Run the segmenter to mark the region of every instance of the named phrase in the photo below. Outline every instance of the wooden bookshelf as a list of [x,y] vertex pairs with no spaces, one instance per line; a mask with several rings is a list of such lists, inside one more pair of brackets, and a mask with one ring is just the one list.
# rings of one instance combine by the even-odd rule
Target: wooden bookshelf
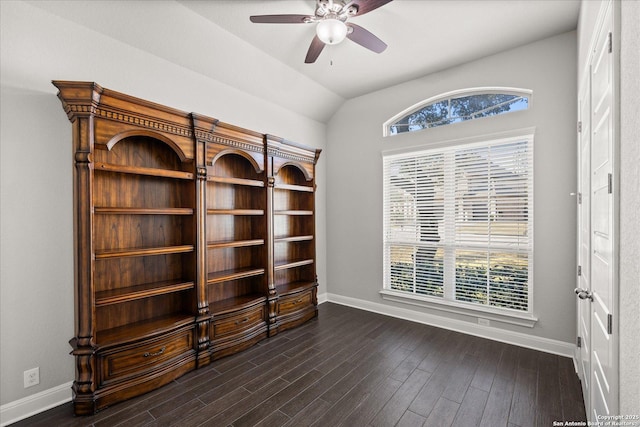
[[317,315],[315,233],[315,167],[320,151],[272,136],[254,132],[193,113],[188,113],[112,91],[91,82],[54,81],[61,103],[72,125],[74,162],[75,331],[71,343],[77,372],[73,387],[73,406],[75,415],[90,415],[106,407],[166,385],[183,374],[251,346],[283,330],[294,327]]

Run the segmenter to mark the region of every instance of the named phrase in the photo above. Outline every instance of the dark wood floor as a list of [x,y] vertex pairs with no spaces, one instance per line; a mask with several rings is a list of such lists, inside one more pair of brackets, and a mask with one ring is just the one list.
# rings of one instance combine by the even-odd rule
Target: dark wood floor
[[217,361],[207,367],[190,373],[158,390],[112,407],[90,417],[73,417],[70,403],[14,424],[18,426],[208,426],[373,426],[522,426],[552,426],[554,421],[586,420],[579,382],[570,359],[328,303],[320,305],[318,319],[264,341],[245,352]]

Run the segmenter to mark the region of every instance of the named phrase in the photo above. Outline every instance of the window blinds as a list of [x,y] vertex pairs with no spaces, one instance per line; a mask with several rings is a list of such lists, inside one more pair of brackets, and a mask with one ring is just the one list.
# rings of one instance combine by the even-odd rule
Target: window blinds
[[385,288],[450,301],[530,312],[531,279],[532,273],[533,137],[527,137],[442,148],[385,156],[383,160],[384,190],[384,262]]

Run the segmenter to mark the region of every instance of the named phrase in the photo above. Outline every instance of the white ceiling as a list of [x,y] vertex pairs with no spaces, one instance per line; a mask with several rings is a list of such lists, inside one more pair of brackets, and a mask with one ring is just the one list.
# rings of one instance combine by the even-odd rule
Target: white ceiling
[[315,34],[314,24],[254,24],[249,21],[249,15],[280,14],[314,14],[315,0],[278,0],[266,1],[244,0],[218,0],[212,1],[180,0],[182,4],[282,62],[294,68],[345,99],[354,97],[501,51],[575,29],[578,21],[579,0],[396,0],[362,16],[349,20],[366,28],[388,44],[387,50],[378,55],[346,39],[341,45],[327,46],[315,64],[305,64],[304,59],[309,45]]
[[326,47],[314,64],[305,64],[304,59],[315,30],[312,24],[254,24],[249,21],[249,15],[276,14],[313,14],[316,0],[192,0],[118,1],[30,0],[30,4],[194,71],[322,122],[326,122],[344,100],[387,87],[518,46],[576,29],[580,0],[396,0],[351,21],[369,30],[389,45],[385,52],[376,54],[348,40],[338,45]]

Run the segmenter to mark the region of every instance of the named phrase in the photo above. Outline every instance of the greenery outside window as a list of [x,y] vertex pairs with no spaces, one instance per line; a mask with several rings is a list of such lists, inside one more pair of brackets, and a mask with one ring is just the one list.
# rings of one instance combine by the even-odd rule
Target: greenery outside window
[[413,132],[421,130],[475,119],[503,114],[528,109],[532,91],[522,89],[504,88],[476,88],[447,93],[426,100],[407,109],[386,122],[384,126],[384,135],[388,136],[408,132]]
[[517,137],[393,154],[385,154],[383,159],[384,203],[384,289],[398,294],[490,312],[532,315],[533,235],[533,134]]

